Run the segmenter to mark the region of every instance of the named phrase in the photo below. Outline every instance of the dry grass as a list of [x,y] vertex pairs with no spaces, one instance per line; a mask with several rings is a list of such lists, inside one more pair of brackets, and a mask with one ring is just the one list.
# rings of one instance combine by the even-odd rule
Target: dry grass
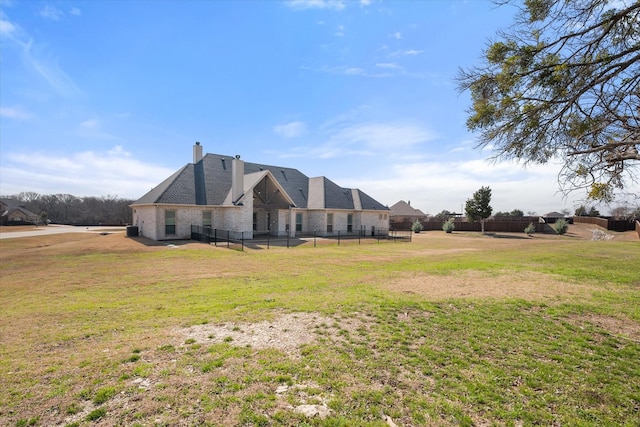
[[[325,425],[386,425],[388,418],[400,425],[462,425],[562,424],[604,425],[637,420],[640,397],[632,392],[640,346],[640,282],[639,249],[628,233],[620,233],[610,242],[588,242],[591,227],[571,226],[567,236],[513,234],[490,237],[472,233],[420,233],[412,243],[348,244],[238,251],[190,242],[161,243],[115,234],[79,233],[0,240],[0,425]],[[309,418],[297,410],[304,405],[329,411],[329,419]],[[86,420],[93,410],[106,411],[98,421]]]

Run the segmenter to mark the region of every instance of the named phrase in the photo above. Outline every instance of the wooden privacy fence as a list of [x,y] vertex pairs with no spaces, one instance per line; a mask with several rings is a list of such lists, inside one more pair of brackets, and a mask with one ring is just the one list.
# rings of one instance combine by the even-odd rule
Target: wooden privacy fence
[[611,231],[623,232],[637,230],[637,225],[635,224],[639,221],[623,220],[616,220],[608,218],[600,217],[588,217],[574,216],[574,223],[581,223],[592,224],[597,225]]
[[[527,226],[532,223],[536,226],[536,232],[541,233],[545,231],[545,224],[540,222],[539,217],[508,217],[492,218],[485,220],[485,232],[518,232],[522,233]],[[468,222],[463,219],[454,219],[455,231],[481,231],[481,222]],[[442,230],[443,220],[438,220],[430,219],[421,221],[424,231]],[[397,230],[410,230],[412,225],[412,220],[406,220],[399,222],[395,222],[391,219],[389,228]]]

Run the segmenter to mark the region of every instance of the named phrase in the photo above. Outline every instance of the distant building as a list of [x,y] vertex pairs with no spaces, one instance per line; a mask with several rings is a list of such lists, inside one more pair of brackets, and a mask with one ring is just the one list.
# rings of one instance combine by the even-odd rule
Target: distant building
[[374,233],[389,230],[389,209],[359,189],[342,188],[324,176],[310,178],[296,169],[291,168],[246,162],[238,156],[211,154],[203,155],[203,147],[197,142],[193,148],[193,163],[187,164],[131,205],[133,212],[133,225],[138,227],[139,235],[155,240],[188,239],[191,235],[191,225],[229,231],[235,235],[250,239],[256,234],[265,234],[294,237],[301,234],[312,232],[329,236],[339,233]]
[[38,215],[30,211],[18,201],[13,199],[2,198],[0,201],[0,223],[4,225],[21,224],[37,224],[38,220]]
[[409,229],[411,225],[416,219],[421,220],[426,220],[428,216],[421,211],[421,210],[414,208],[410,205],[410,201],[406,202],[401,200],[390,207],[390,227],[393,229]]
[[554,212],[549,212],[541,216],[545,223],[554,223],[559,219],[565,219],[566,215],[565,214],[553,211]]

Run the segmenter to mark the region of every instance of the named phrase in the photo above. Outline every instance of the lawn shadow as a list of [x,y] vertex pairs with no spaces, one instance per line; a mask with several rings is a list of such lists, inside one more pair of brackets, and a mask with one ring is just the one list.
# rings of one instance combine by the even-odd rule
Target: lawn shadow
[[506,234],[490,233],[486,233],[486,235],[491,237],[505,239],[523,239],[527,240],[531,238],[529,235],[524,236],[512,234]]
[[196,242],[198,241],[193,240],[179,240],[157,241],[149,238],[138,236],[133,237],[131,236],[126,236],[126,238],[141,244],[145,246],[152,247],[164,246],[169,247],[180,246]]

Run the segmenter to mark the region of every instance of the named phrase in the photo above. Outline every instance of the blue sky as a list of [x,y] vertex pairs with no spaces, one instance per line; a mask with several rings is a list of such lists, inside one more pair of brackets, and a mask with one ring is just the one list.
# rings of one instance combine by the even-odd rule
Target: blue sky
[[29,191],[45,194],[69,193],[78,196],[114,196],[136,199],[191,160],[194,141],[201,141],[205,152],[241,156],[245,161],[293,167],[312,177],[323,175],[342,186],[359,188],[389,206],[400,200],[410,200],[413,206],[433,215],[445,209],[457,212],[478,187],[491,186],[493,211],[518,209],[540,213],[566,208],[573,211],[582,195],[577,193],[565,199],[558,192],[557,165],[527,168],[511,163],[490,163],[491,151],[474,149],[476,137],[465,129],[469,95],[457,93],[454,80],[459,67],[472,67],[495,32],[509,25],[516,9],[496,6],[488,1],[341,1],[319,0],[295,1],[32,1],[0,0],[0,195]]

